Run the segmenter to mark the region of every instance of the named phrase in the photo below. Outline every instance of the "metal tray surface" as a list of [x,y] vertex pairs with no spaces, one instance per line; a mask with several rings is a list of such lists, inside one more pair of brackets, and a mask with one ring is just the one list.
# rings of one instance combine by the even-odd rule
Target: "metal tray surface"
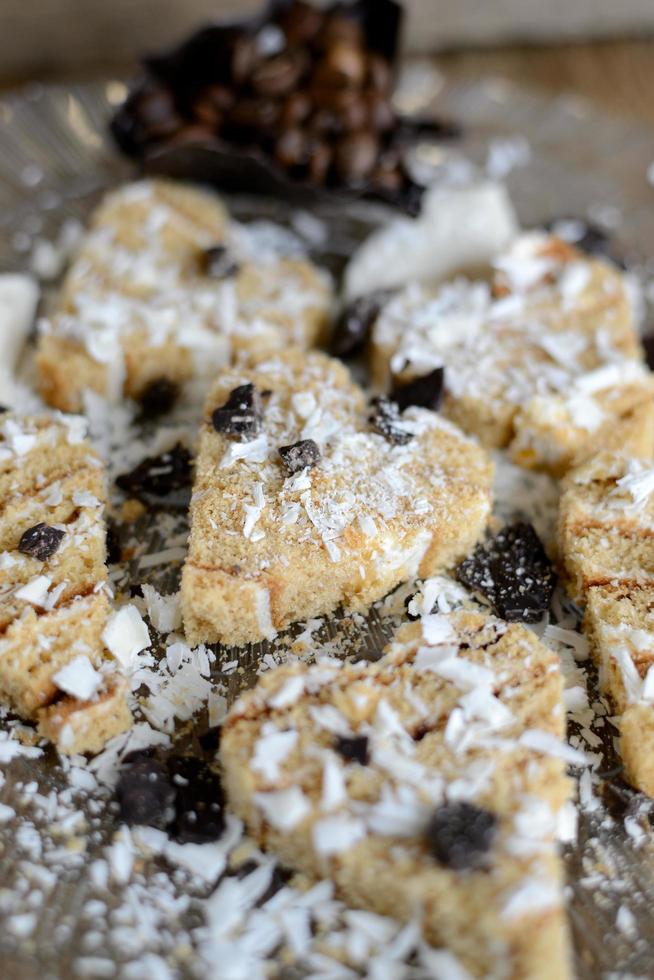
[[[133,862],[133,847],[122,848],[117,813],[109,787],[86,792],[84,766],[69,766],[48,749],[37,757],[9,760],[0,740],[0,801],[17,812],[0,814],[0,976],[17,980],[78,977],[155,978],[240,976],[214,960],[205,917],[214,882],[192,872],[171,853],[137,858],[132,869],[121,867],[121,857]],[[465,135],[461,143],[418,148],[417,163],[450,180],[481,172],[506,180],[523,226],[563,217],[585,217],[611,230],[617,252],[626,258],[654,300],[654,224],[651,219],[654,190],[646,175],[654,160],[654,133],[633,122],[608,117],[575,97],[548,100],[497,78],[451,85],[425,64],[410,66],[398,96],[413,110],[430,106],[463,124]],[[647,801],[623,785],[612,746],[615,732],[595,691],[595,679],[585,660],[577,664],[564,649],[568,675],[581,670],[599,714],[589,727],[578,716],[569,724],[572,742],[602,754],[590,779],[583,777],[577,844],[566,849],[569,908],[579,978],[654,977],[654,863]],[[126,90],[120,80],[52,87],[33,86],[0,99],[0,270],[22,270],[73,221],[83,223],[103,190],[133,174],[106,137],[106,121]],[[343,208],[322,203],[310,210],[319,226],[275,200],[239,198],[229,202],[237,218],[271,218],[308,235],[308,248],[337,273],[358,241],[390,215],[383,207],[358,203]],[[122,530],[133,557],[111,571],[117,592],[147,581],[165,595],[176,590],[181,561],[150,564],[147,556],[172,547],[181,555],[187,527],[183,495],[151,506],[136,524]],[[336,616],[316,627],[311,638],[344,655],[376,657],[400,617],[406,589],[362,617]],[[113,475],[139,461],[163,433],[133,424],[120,410],[110,414],[97,405],[90,426]],[[500,466],[498,514],[503,518],[525,513],[547,534],[557,493],[550,480]],[[210,676],[227,703],[256,678],[258,669],[288,654],[303,625],[272,643],[241,650],[237,665],[233,651],[216,650]],[[372,975],[364,963],[350,971],[331,960],[331,966],[276,963],[273,949],[268,962],[283,977],[351,977]],[[204,707],[177,731],[182,746],[210,758],[205,735],[211,720]],[[174,413],[158,427],[194,433],[199,405],[191,390]],[[375,977],[434,977],[425,964],[400,955]],[[559,595],[552,620],[573,628],[579,621],[575,610]],[[0,730],[15,730],[17,722],[6,715]],[[57,281],[43,282],[45,304]]]

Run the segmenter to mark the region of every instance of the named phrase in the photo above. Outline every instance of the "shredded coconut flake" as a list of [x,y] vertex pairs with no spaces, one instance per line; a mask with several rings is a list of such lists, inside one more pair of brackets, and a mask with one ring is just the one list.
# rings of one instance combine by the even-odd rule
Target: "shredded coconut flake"
[[95,695],[102,683],[102,675],[93,666],[87,656],[78,656],[56,673],[53,677],[54,684],[61,690],[68,694],[81,700],[89,700]]

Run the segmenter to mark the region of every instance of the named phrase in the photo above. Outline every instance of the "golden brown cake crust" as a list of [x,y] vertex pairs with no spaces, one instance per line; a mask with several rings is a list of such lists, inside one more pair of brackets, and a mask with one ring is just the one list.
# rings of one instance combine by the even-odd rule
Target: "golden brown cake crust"
[[585,606],[584,625],[599,672],[600,688],[609,698],[620,728],[620,747],[626,779],[637,788],[654,796],[654,567],[654,469],[639,459],[615,452],[603,452],[570,472],[564,482],[559,511],[559,549],[569,588],[576,600]]
[[[310,347],[323,338],[331,299],[331,286],[327,277],[303,257],[271,255],[255,233],[232,224],[217,194],[188,185],[158,179],[126,185],[108,194],[93,216],[91,227],[65,279],[55,314],[42,322],[37,361],[40,391],[47,402],[64,411],[81,411],[85,389],[114,398],[123,395],[137,399],[150,382],[163,378],[178,383],[213,372],[242,350],[275,350],[292,343]],[[218,278],[206,274],[205,250],[217,247],[235,254],[230,273]]]
[[[269,673],[231,709],[221,737],[221,756],[229,801],[257,841],[277,854],[284,863],[313,877],[329,876],[346,902],[403,920],[418,919],[428,942],[451,949],[474,976],[501,975],[510,978],[563,978],[570,975],[569,950],[561,888],[561,871],[554,841],[554,816],[567,801],[569,788],[561,760],[530,747],[562,739],[564,727],[561,678],[557,658],[526,629],[470,612],[431,617],[401,629],[380,662],[283,667]],[[456,870],[433,858],[425,830],[431,814],[446,800],[463,799],[496,814],[497,832],[484,869]],[[367,763],[352,761],[338,749],[338,738],[366,738]],[[535,810],[552,815],[540,835],[534,828]],[[518,842],[529,825],[534,835],[530,847]]]
[[41,710],[38,715],[39,722],[38,727],[39,734],[51,741],[61,754],[72,755],[86,753],[95,754],[101,751],[109,739],[126,731],[131,727],[133,720],[127,701],[128,687],[126,679],[114,676],[108,682],[105,688],[93,700],[81,700],[67,696],[49,707]]
[[[0,423],[0,696],[25,719],[41,721],[41,732],[59,743],[58,728],[65,709],[74,721],[75,737],[70,738],[71,751],[97,751],[107,738],[132,724],[124,685],[106,655],[101,637],[110,611],[104,514],[106,492],[104,468],[84,437],[85,421],[76,417],[42,416],[27,417],[5,412]],[[97,690],[85,706],[74,696],[63,697],[58,675],[80,657],[97,682]],[[41,552],[30,544],[30,536],[41,527],[56,539],[54,547]]]
[[585,255],[552,236],[531,232],[518,237],[509,249],[497,257],[489,281],[460,279],[441,286],[410,284],[386,304],[374,327],[370,352],[373,378],[378,387],[386,390],[394,379],[402,383],[443,365],[445,369],[444,412],[467,432],[477,435],[486,447],[507,447],[518,464],[560,475],[612,438],[617,446],[629,440],[635,454],[654,454],[654,388],[649,372],[645,369],[623,273],[606,261]]
[[[216,641],[236,645],[257,641],[296,621],[329,612],[342,603],[361,611],[405,579],[451,566],[466,555],[482,534],[490,511],[492,467],[483,450],[435,413],[422,409],[407,409],[401,423],[411,437],[405,445],[394,445],[372,428],[364,396],[341,363],[316,352],[306,353],[295,349],[224,374],[209,395],[196,464],[196,477],[191,507],[191,538],[182,580],[182,604],[186,635],[191,643]],[[250,382],[264,395],[262,431],[246,441],[214,431],[211,412],[226,402],[231,390]],[[289,475],[277,449],[311,438],[322,453],[317,466]]]

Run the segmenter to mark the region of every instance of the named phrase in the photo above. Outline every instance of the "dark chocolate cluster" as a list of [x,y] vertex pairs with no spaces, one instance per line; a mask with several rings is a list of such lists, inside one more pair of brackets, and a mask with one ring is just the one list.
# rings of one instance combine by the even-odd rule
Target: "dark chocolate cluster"
[[472,554],[458,566],[456,574],[461,583],[485,597],[497,615],[510,622],[537,623],[549,609],[556,583],[556,575],[541,541],[532,525],[525,522],[517,522],[503,528],[497,535],[486,543],[478,545]]
[[64,530],[42,523],[38,523],[25,531],[19,541],[18,550],[22,553],[43,562],[50,558],[58,549],[65,534]]
[[[145,72],[113,119],[112,130],[121,148],[131,155],[147,159],[153,149],[161,156],[162,148],[194,144],[219,148],[213,163],[220,171],[228,151],[254,154],[285,177],[307,185],[357,190],[400,203],[412,211],[418,207],[420,192],[404,168],[406,145],[425,124],[412,125],[398,117],[391,100],[400,17],[400,7],[391,0],[366,0],[320,9],[302,0],[276,0],[262,17],[238,24],[205,28],[170,54],[145,60]],[[454,135],[449,126],[438,122],[429,124],[431,135]]]
[[427,838],[433,854],[440,864],[457,871],[477,869],[485,866],[497,829],[497,818],[495,814],[466,801],[454,801],[443,804],[435,810],[427,828]]
[[192,476],[192,457],[187,448],[178,442],[172,449],[157,456],[147,457],[131,471],[119,475],[116,479],[117,486],[128,495],[139,498],[150,495],[157,497],[163,497],[175,491],[180,490],[190,485]]
[[219,839],[225,827],[224,808],[224,796],[219,777],[204,760],[185,756],[171,755],[166,758],[147,749],[132,753],[123,760],[116,790],[121,819],[129,825],[148,825],[164,830],[179,842],[206,843]]

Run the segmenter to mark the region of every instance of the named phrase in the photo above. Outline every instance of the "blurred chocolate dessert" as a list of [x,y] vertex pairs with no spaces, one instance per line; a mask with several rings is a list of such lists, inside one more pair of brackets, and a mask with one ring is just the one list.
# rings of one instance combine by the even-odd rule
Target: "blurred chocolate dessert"
[[418,208],[421,190],[405,168],[406,147],[423,136],[447,138],[457,134],[456,126],[440,121],[407,119],[398,115],[391,100],[403,11],[393,0],[366,0],[319,9],[302,0],[275,0],[260,17],[239,23],[213,25],[202,29],[172,52],[144,59],[142,76],[132,84],[128,97],[112,119],[111,129],[122,151],[142,162],[147,170],[183,177],[195,177],[256,191],[280,190],[280,186],[344,190],[387,200],[413,212]]

